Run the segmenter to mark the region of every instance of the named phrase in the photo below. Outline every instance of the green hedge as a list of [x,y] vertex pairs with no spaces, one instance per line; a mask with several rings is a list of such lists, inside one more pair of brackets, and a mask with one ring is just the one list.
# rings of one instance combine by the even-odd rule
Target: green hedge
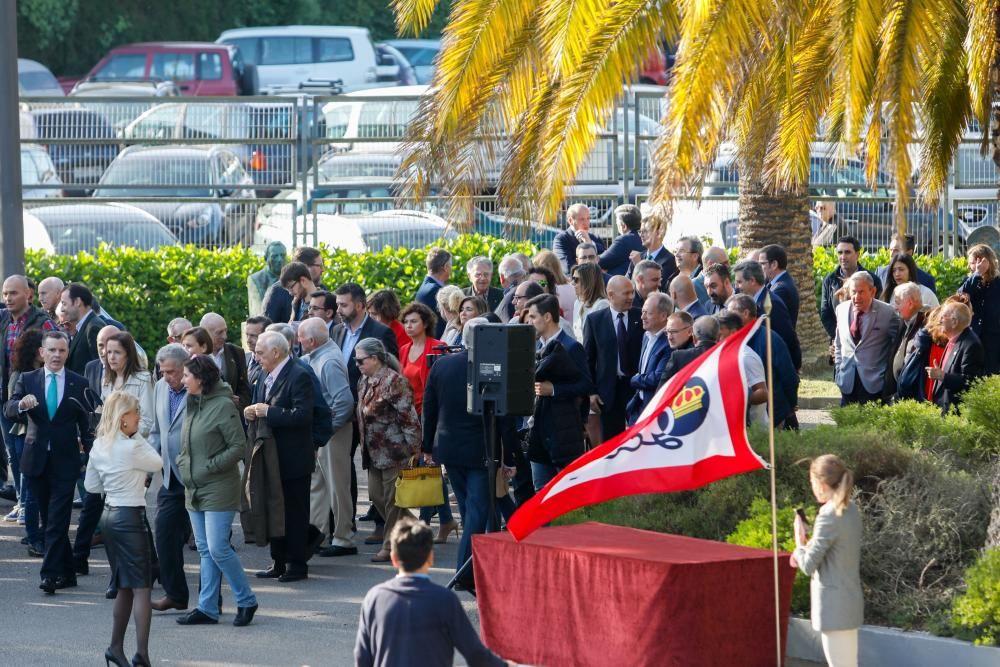
[[[157,251],[142,251],[131,248],[101,248],[93,255],[58,256],[29,251],[26,256],[26,273],[37,281],[52,274],[66,281],[80,281],[92,288],[108,312],[125,324],[147,351],[152,353],[165,342],[166,324],[175,317],[184,316],[196,322],[207,311],[219,312],[230,324],[230,336],[238,343],[239,323],[247,318],[247,276],[263,267],[263,258],[246,249],[209,250],[187,246],[163,248]],[[411,300],[426,273],[425,265],[426,249],[414,250],[387,248],[378,253],[356,254],[323,248],[326,269],[322,282],[331,289],[347,281],[358,282],[370,292],[387,286],[395,289],[404,304]],[[469,285],[464,262],[476,255],[490,256],[496,264],[503,255],[517,250],[532,255],[536,249],[531,243],[516,243],[490,237],[468,235],[442,245],[454,254],[452,282],[463,287]]]

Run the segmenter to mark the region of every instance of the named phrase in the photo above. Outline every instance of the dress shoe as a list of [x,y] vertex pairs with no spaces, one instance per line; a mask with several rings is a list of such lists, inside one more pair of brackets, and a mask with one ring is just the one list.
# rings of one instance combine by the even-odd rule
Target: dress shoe
[[21,538],[20,543],[23,545],[29,545],[29,540],[27,536]]
[[358,521],[374,521],[377,514],[373,504],[365,514],[358,517],[357,518]]
[[218,624],[218,620],[209,617],[198,609],[196,607],[195,609],[186,614],[182,615],[176,619],[176,623],[183,625]]
[[384,541],[384,534],[381,530],[373,533],[368,537],[364,541],[365,544],[382,544]]
[[44,591],[46,595],[53,595],[57,588],[55,582],[52,578],[43,578],[40,583],[39,588]]
[[28,545],[28,553],[29,557],[40,558],[44,558],[44,547],[41,545]]
[[107,588],[105,592],[105,598],[111,600],[116,599],[118,594],[118,588],[112,582]]
[[186,610],[188,606],[187,602],[183,602],[175,601],[170,598],[165,596],[165,597],[155,600],[151,602],[151,608],[158,611],[179,610]]
[[82,509],[83,505],[83,501],[78,499],[77,499],[73,501],[72,506],[73,509]]
[[131,663],[132,667],[151,667],[148,657],[142,655],[137,652],[133,657]]
[[129,667],[129,664],[124,654],[116,655],[110,648],[105,651],[104,655],[106,662],[106,667],[109,667],[112,663],[117,667]]
[[445,544],[451,532],[458,530],[459,525],[456,520],[452,520],[450,523],[442,524],[439,528],[438,534],[434,541],[435,544]]
[[276,579],[279,578],[285,574],[286,570],[285,566],[283,565],[272,564],[268,569],[259,571],[256,572],[256,577],[261,578],[272,578]]
[[85,559],[80,559],[75,561],[74,565],[75,573],[79,576],[89,575],[89,562]]
[[237,627],[243,627],[250,624],[258,607],[257,603],[249,607],[239,607],[235,618],[232,624]]
[[390,562],[390,552],[384,549],[377,552],[370,560],[370,562],[377,563]]
[[304,570],[289,570],[277,578],[280,583],[289,583],[298,581],[308,579],[308,573]]
[[54,581],[56,589],[63,589],[68,588],[77,587],[78,584],[76,579],[74,575],[74,577],[56,577]]
[[319,551],[319,555],[322,557],[336,557],[354,555],[358,555],[358,548],[353,546],[347,547],[336,545],[332,545]]

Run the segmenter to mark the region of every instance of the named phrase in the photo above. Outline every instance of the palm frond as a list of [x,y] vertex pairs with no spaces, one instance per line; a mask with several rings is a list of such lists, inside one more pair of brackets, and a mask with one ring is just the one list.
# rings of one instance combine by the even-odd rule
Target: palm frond
[[843,153],[856,154],[861,133],[867,122],[866,116],[871,108],[877,66],[880,56],[880,33],[885,7],[885,0],[837,0],[833,9],[835,21],[831,27],[833,42],[830,54],[832,82],[831,101],[828,114],[830,122],[831,140],[841,142]]
[[611,0],[550,0],[539,4],[540,28],[539,34],[546,59],[550,66],[552,76],[564,79],[572,74],[577,64],[581,62],[594,28],[597,24],[600,16],[607,10]]
[[401,35],[409,34],[418,35],[425,29],[438,3],[438,0],[392,0],[391,5],[396,17],[397,32]]
[[981,149],[984,155],[988,149],[990,141],[990,132],[986,129],[991,127],[992,105],[997,84],[992,79],[991,73],[998,57],[1000,26],[1000,0],[967,0],[969,21],[968,50],[968,75],[973,116],[977,119],[983,131]]

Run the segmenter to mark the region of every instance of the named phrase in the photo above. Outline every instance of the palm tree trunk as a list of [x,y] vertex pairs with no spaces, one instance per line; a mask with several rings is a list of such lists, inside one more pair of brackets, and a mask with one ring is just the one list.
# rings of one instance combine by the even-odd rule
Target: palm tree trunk
[[747,250],[757,249],[772,243],[785,247],[788,257],[788,272],[796,283],[801,297],[801,305],[797,325],[797,333],[802,345],[803,370],[828,369],[828,338],[821,324],[816,307],[808,197],[806,191],[775,193],[767,193],[758,179],[741,177],[744,172],[741,168],[739,204],[739,248]]

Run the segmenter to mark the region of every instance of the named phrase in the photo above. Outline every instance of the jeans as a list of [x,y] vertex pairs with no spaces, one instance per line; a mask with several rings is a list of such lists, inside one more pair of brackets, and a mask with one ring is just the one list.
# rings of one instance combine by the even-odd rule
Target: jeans
[[549,464],[534,462],[530,462],[532,477],[535,493],[539,492],[547,484],[558,474],[559,468]]
[[200,511],[188,510],[200,558],[200,590],[197,608],[210,618],[217,619],[219,615],[219,601],[222,575],[224,575],[234,594],[238,607],[250,607],[258,603],[251,588],[239,558],[230,545],[229,538],[235,511]]
[[[26,534],[29,544],[36,548],[44,545],[44,536],[40,524],[39,510],[37,501],[31,490],[31,485],[25,476],[21,475],[21,481],[19,493],[19,500],[24,513]],[[18,460],[23,452],[25,441],[24,436],[8,436],[13,440],[15,452]]]
[[459,545],[456,569],[460,569],[471,556],[472,535],[485,533],[489,511],[489,489],[487,469],[447,465],[447,472],[456,496],[463,527]]
[[445,501],[443,505],[432,507],[426,507],[420,508],[420,519],[425,523],[429,524],[432,517],[437,513],[439,517],[439,521],[442,526],[449,524],[453,521],[453,515],[450,507],[447,481],[443,476],[442,480],[443,494]]
[[[21,497],[22,489],[21,477],[19,465],[20,458],[20,454],[15,445],[15,441],[19,438],[22,442],[22,449],[24,437],[14,436],[9,431],[15,423],[0,413],[0,428],[2,428],[2,437],[5,444],[12,476],[10,481],[13,485],[19,501]],[[4,465],[4,473],[6,473],[6,468]]]

